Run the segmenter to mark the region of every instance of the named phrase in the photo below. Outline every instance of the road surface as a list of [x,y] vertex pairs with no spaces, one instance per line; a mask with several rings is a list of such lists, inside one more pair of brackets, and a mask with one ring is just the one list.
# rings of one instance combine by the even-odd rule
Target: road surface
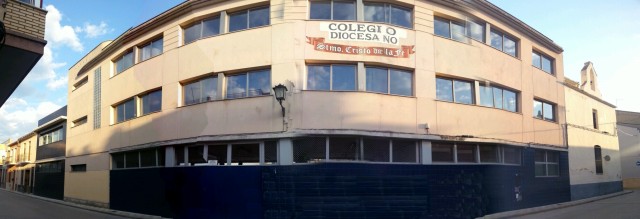
[[599,219],[636,219],[640,218],[640,190],[636,190],[632,193],[588,203],[565,208],[562,208],[550,211],[518,217],[520,219],[560,218]]
[[50,202],[27,196],[10,192],[4,190],[0,190],[0,218],[23,219],[40,219],[44,218],[51,219],[84,219],[88,218],[95,219],[121,219],[122,217],[106,214],[96,212]]

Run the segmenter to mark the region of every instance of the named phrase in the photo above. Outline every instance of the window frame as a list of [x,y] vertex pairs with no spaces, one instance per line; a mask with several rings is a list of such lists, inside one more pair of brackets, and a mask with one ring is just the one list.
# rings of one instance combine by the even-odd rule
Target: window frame
[[[229,75],[225,75],[225,89],[224,87],[225,92],[224,99],[227,100],[236,99],[240,99],[256,97],[270,96],[272,92],[271,88],[273,84],[272,79],[272,72],[271,68],[261,68],[263,69],[259,69],[227,74]],[[261,73],[264,71],[268,71],[269,77],[269,93],[267,94],[253,95],[251,96],[249,95],[250,91],[251,78],[250,75],[253,74],[257,73]],[[244,95],[241,97],[230,97],[229,94],[229,79],[232,77],[237,77],[241,75],[243,75],[246,77],[246,81]]]
[[[358,11],[357,6],[357,1],[355,0],[310,0],[309,3],[309,15],[308,20],[319,21],[357,21],[357,15]],[[334,2],[337,2],[353,2],[354,6],[354,12],[353,10],[354,19],[352,20],[338,20],[334,19]],[[312,18],[311,13],[312,13],[311,8],[312,1],[313,2],[329,2],[330,4],[330,14],[329,19],[318,19]]]
[[83,116],[77,119],[72,122],[73,126],[71,127],[73,128],[86,124],[88,122],[88,118],[86,114],[85,116]]
[[74,164],[70,165],[70,167],[71,171],[69,172],[87,172],[87,165],[85,164]]
[[[214,14],[217,14],[215,15],[197,20],[182,27],[182,34],[183,36],[182,41],[182,45],[187,45],[203,39],[223,34],[221,30],[221,23],[222,21],[220,12]],[[205,21],[214,20],[214,19],[218,19],[218,33],[216,34],[204,36],[204,25]],[[186,33],[187,29],[194,27],[196,25],[200,25],[199,28],[199,36],[195,38],[191,41],[190,42],[186,42]]]
[[[134,119],[138,117],[138,101],[136,100],[137,96],[133,96],[135,97],[130,97],[116,104],[112,105],[112,107],[114,111],[114,124],[116,124],[128,121]],[[126,114],[127,113],[125,104],[130,103],[128,102],[133,102],[134,106],[134,113],[133,117],[127,119],[125,115],[125,117],[126,118],[121,121],[119,121],[118,112],[118,107],[121,106],[125,107],[123,114]]]
[[[557,122],[557,105],[553,103],[539,99],[535,98],[534,97],[533,104],[534,109],[533,114],[534,112],[533,118],[551,122]],[[550,120],[550,119],[545,118],[545,109],[544,111],[545,105],[547,105],[551,106],[553,119]],[[537,117],[539,116],[535,115],[535,103],[537,102],[541,103],[541,110],[542,114],[540,115],[543,117]]]
[[[154,113],[163,111],[162,110],[162,88],[158,89],[156,89],[143,93],[139,95],[138,96],[140,108],[140,116],[136,116],[138,117],[143,116]],[[144,98],[153,94],[156,94],[154,93],[159,93],[160,97],[160,105],[158,109],[154,111],[150,111],[145,113],[144,108],[145,101],[144,103]]]
[[[480,19],[472,18],[468,18],[465,22],[465,33],[467,37],[468,38],[482,43],[485,44],[487,40],[487,22]],[[473,37],[470,32],[471,28],[470,29],[470,24],[475,24],[482,27],[482,39],[480,40]]]
[[[227,23],[227,32],[229,33],[252,29],[263,27],[272,25],[271,24],[271,18],[270,16],[271,12],[270,8],[271,9],[270,5],[261,5],[263,6],[258,6],[240,10],[231,12],[232,13],[228,13],[227,18],[228,16]],[[250,17],[251,11],[252,11],[260,9],[264,9],[265,7],[268,11],[267,15],[268,17],[268,23],[264,25],[251,27],[250,22],[251,24],[251,15]],[[242,13],[246,13],[246,18],[247,22],[245,27],[240,29],[232,30],[228,29],[231,27],[231,16]]]
[[[163,36],[159,36],[159,37],[152,38],[152,39],[144,43],[137,46],[136,46],[138,53],[138,58],[137,63],[143,62],[147,60],[151,59],[164,53],[164,40]],[[161,47],[160,53],[154,55],[153,52],[154,45],[156,45],[156,43],[162,44],[160,45],[160,49]],[[149,48],[150,49],[149,53],[149,57],[143,57],[144,50],[145,48]]]
[[[219,91],[218,84],[219,84],[217,74],[213,74],[215,75],[211,75],[203,77],[197,78],[187,82],[181,83],[182,99],[182,106],[187,106],[199,104],[204,103],[211,102],[219,100],[218,96],[218,89]],[[200,98],[198,99],[202,100],[202,98],[204,91],[203,87],[204,89],[203,81],[214,77],[216,82],[215,85],[216,96],[212,98],[209,100],[196,102],[187,104],[186,101],[185,95],[188,93],[184,90],[186,90],[187,86],[193,84],[198,83],[199,85],[198,84],[200,91]]]
[[72,91],[74,91],[78,89],[88,83],[88,75],[84,77],[73,85],[73,87]]
[[[505,145],[491,144],[486,144],[470,142],[437,142],[433,141],[435,142],[431,142],[432,148],[431,147],[432,164],[446,164],[444,165],[453,164],[472,164],[476,165],[497,164],[503,165],[522,166],[522,149],[519,147]],[[452,161],[435,161],[434,157],[433,148],[434,145],[445,146],[450,146],[452,153]],[[459,147],[460,145],[472,146],[473,156],[473,162],[464,161],[460,161],[459,156]],[[497,161],[495,162],[482,162],[481,147],[493,147]],[[508,148],[517,150],[518,156],[518,163],[507,162],[506,150],[504,150]]]
[[[497,86],[489,85],[485,83],[486,84],[479,84],[479,90],[480,94],[479,96],[480,100],[478,105],[508,111],[508,112],[519,113],[521,108],[519,105],[520,101],[518,99],[520,92],[512,89],[501,87],[503,86]],[[505,92],[505,91],[512,92],[515,96],[515,111],[508,110],[505,103],[506,103]],[[492,106],[488,106],[481,103],[483,102],[482,95],[482,91],[483,87],[485,88],[489,88],[491,89],[491,93],[492,99],[491,97]],[[497,107],[496,105],[495,94],[495,89],[501,90],[502,105],[501,107]]]
[[602,150],[601,146],[597,145],[595,145],[594,148],[595,171],[596,175],[603,175],[604,173],[604,164],[602,154]]
[[[434,15],[434,35],[437,36],[452,40],[463,43],[469,43],[469,38],[466,34],[466,22],[461,21],[456,19],[452,19]],[[449,31],[449,36],[444,36],[436,33],[435,28],[435,23],[437,19],[441,22],[442,22],[446,21]],[[454,38],[454,34],[453,23],[457,24],[457,25],[462,27],[464,30],[461,36],[464,37],[459,39],[455,37]]]
[[[295,142],[292,146],[293,158],[293,165],[300,165],[312,163],[319,161],[322,162],[347,162],[370,163],[397,164],[414,164],[418,165],[421,164],[421,147],[419,147],[419,141],[412,139],[404,139],[388,138],[352,136],[320,136],[316,137],[305,137],[293,139],[293,142],[299,141],[310,140],[318,141],[319,144],[314,146],[322,145],[321,149],[323,154],[321,159],[317,159],[315,158],[311,160],[308,159],[303,161],[297,162],[298,158],[296,155],[298,146]],[[331,139],[350,139],[356,141],[354,156],[353,159],[337,159],[331,157]],[[380,141],[385,141],[387,145],[384,150],[389,153],[384,155],[389,159],[386,161],[370,161],[365,159],[366,149],[365,141],[369,140]],[[393,154],[394,148],[394,142],[400,142],[404,143],[413,142],[415,160],[414,162],[394,161],[394,157],[397,156]]]
[[[55,127],[48,130],[42,134],[38,134],[38,146],[42,146],[57,142],[59,141],[66,140],[66,129],[63,128],[65,127],[61,125]],[[55,141],[53,141],[53,133],[60,131],[60,133],[58,133],[58,139]]]
[[[162,157],[167,155],[165,151],[166,148],[162,147],[155,147],[151,148],[146,148],[142,149],[125,151],[113,153],[109,154],[111,155],[110,159],[111,163],[111,170],[122,170],[131,169],[152,168],[165,167],[165,163],[162,162],[166,159]],[[143,166],[142,161],[142,151],[148,151],[153,150],[155,154],[155,166]],[[137,156],[137,167],[127,167],[127,154],[136,152]],[[117,167],[116,156],[122,156],[123,167]]]
[[[437,91],[436,94],[436,100],[440,101],[444,101],[446,102],[463,104],[468,105],[476,105],[475,90],[475,82],[462,79],[457,79],[445,77],[442,77],[436,76],[436,92],[438,88],[437,81],[438,79],[443,80],[447,80],[450,82],[451,88],[451,93],[452,99],[451,101],[442,99],[437,98]],[[460,102],[456,101],[455,88],[455,83],[456,81],[460,82],[469,83],[470,85],[470,90],[471,94],[470,96],[471,102],[469,103]]]
[[[489,27],[489,39],[486,40],[489,42],[489,46],[502,52],[516,58],[519,58],[520,47],[519,44],[520,40],[514,36],[510,34],[508,34],[504,31],[493,27],[492,25],[490,29]],[[514,42],[515,46],[515,49],[514,54],[507,53],[505,50],[505,38],[509,39],[509,40]],[[492,32],[497,34],[495,35],[500,35],[501,48],[499,48],[495,47],[492,43]]]
[[[317,91],[358,91],[358,68],[357,64],[308,64],[307,67],[307,71],[306,90]],[[354,67],[354,73],[353,71],[354,79],[353,90],[338,90],[334,89],[333,85],[334,83],[334,66],[349,66]],[[328,90],[318,89],[310,89],[309,86],[309,78],[310,68],[308,67],[316,67],[318,66],[328,66],[329,68],[329,88]]]
[[[406,70],[398,68],[380,66],[376,65],[366,65],[364,66],[365,76],[365,92],[392,95],[407,97],[414,97],[415,95],[415,71],[410,70]],[[391,90],[392,79],[391,74],[392,70],[411,74],[411,82],[410,86],[411,86],[410,90],[411,94],[410,95],[406,95],[402,94],[392,93]],[[368,82],[367,71],[369,68],[386,70],[387,79],[386,92],[381,92],[369,90],[367,87]],[[356,80],[358,79],[356,75]]]
[[[545,160],[543,161],[537,161],[535,158],[535,153],[534,156],[534,176],[537,178],[545,178],[556,177],[560,177],[561,173],[560,172],[560,154],[558,151],[544,150],[540,149],[536,149],[534,153],[540,152],[544,152],[544,156]],[[545,168],[545,174],[543,175],[538,175],[535,170],[535,167],[539,165],[543,165]],[[549,166],[551,166],[552,165],[556,165],[558,169],[557,170],[558,175],[550,175],[549,170]],[[557,162],[550,161],[549,159],[550,155],[548,154],[553,153],[554,153],[558,159]]]
[[[115,71],[113,76],[119,75],[132,67],[136,64],[135,56],[135,52],[133,48],[130,48],[126,50],[122,54],[116,57],[112,62],[113,62]],[[123,60],[124,60],[125,56],[129,55],[130,53],[131,55],[131,65],[121,69],[122,70],[118,71],[119,62]]]
[[[385,13],[384,18],[385,21],[381,22],[377,21],[367,20],[365,14],[363,14],[363,21],[365,22],[380,23],[386,24],[394,26],[408,29],[413,30],[415,25],[414,8],[403,6],[401,5],[384,2],[374,1],[363,1],[362,7],[364,8],[360,11],[364,12],[367,5],[382,5],[384,13]],[[411,21],[410,19],[411,26],[405,26],[398,24],[392,23],[391,13],[391,9],[394,7],[406,10],[410,12]],[[356,11],[358,11],[357,9],[356,7]],[[356,16],[357,18],[357,13]]]
[[[555,59],[548,55],[539,51],[534,49],[533,51],[532,49],[532,66],[542,71],[551,75],[555,75]],[[543,64],[545,59],[550,62],[550,67],[549,71],[544,70],[544,68]],[[533,55],[537,55],[539,57],[540,63],[539,62],[537,67],[537,65],[533,63]]]

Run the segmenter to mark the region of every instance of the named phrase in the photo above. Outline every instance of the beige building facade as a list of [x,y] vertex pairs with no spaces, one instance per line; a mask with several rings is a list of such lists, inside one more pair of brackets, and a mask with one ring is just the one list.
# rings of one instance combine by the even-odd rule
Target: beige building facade
[[567,117],[567,139],[569,147],[569,168],[571,179],[572,199],[579,199],[606,194],[622,190],[620,159],[620,150],[616,125],[616,115],[615,106],[603,100],[598,85],[598,77],[592,62],[586,62],[581,71],[581,78],[580,83],[569,79],[565,80],[566,113]]
[[6,172],[6,176],[4,179],[5,188],[12,191],[16,191],[28,193],[33,193],[35,158],[36,160],[37,136],[34,132],[27,134],[8,144],[7,153],[7,159],[5,162]]
[[[246,1],[187,1],[127,31],[116,39],[98,45],[69,70],[68,112],[65,183],[65,200],[103,206],[110,205],[110,171],[130,168],[211,165],[288,165],[328,161],[340,162],[438,164],[475,164],[524,165],[534,161],[522,155],[524,149],[540,152],[543,160],[535,160],[536,169],[534,177],[557,177],[565,174],[562,168],[567,148],[563,124],[567,121],[562,48],[540,33],[487,1],[358,1],[343,7],[332,1],[320,1],[330,5],[305,1]],[[274,99],[272,88],[279,84],[288,88],[282,106]],[[319,151],[312,152],[302,145],[319,145]],[[603,177],[610,178],[615,168],[611,166]],[[346,15],[339,10],[348,9]]]

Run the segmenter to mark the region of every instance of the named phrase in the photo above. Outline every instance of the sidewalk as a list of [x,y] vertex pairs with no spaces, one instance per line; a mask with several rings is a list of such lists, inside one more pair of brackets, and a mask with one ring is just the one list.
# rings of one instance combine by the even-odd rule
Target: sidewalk
[[626,190],[624,191],[590,198],[573,201],[555,204],[537,207],[530,208],[511,211],[497,213],[489,215],[484,216],[479,218],[488,219],[494,219],[511,218],[539,213],[544,212],[581,205],[601,200],[615,197],[635,192],[632,190]]
[[38,196],[30,194],[21,193],[21,192],[12,191],[5,189],[0,189],[3,191],[9,192],[45,201],[63,205],[96,212],[113,215],[121,217],[140,219],[163,219],[162,217],[158,216],[149,215],[130,212],[121,211],[110,209],[102,208],[73,203],[60,200],[43,197]]

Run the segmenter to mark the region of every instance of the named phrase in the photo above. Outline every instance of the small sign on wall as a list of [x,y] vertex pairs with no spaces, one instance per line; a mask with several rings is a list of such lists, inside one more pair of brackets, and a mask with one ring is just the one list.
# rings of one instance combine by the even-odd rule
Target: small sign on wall
[[636,164],[636,166],[640,166],[640,161],[637,161]]

